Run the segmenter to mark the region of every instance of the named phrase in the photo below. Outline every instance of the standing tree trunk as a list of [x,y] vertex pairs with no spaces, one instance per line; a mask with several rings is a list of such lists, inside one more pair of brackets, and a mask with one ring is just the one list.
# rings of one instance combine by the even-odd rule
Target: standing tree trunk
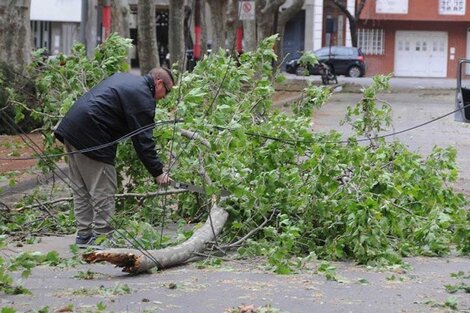
[[183,71],[185,68],[185,49],[184,26],[184,0],[170,0],[169,5],[169,44],[170,62],[170,66],[177,62],[178,71]]
[[257,34],[258,45],[260,41],[274,34],[273,27],[273,17],[275,16],[275,12],[279,10],[280,6],[285,3],[286,0],[256,0],[255,5],[256,12]]
[[213,53],[217,53],[220,48],[225,48],[225,19],[226,11],[228,0],[207,0],[211,11],[212,40],[212,44],[211,48]]
[[0,61],[1,61],[16,69],[22,69],[24,65],[28,64],[31,59],[31,50],[32,46],[31,41],[30,8],[31,0],[0,0]]
[[85,43],[87,50],[87,56],[91,58],[94,54],[95,48],[98,42],[97,34],[98,12],[98,0],[88,0],[86,13],[87,15],[85,19],[86,20],[85,31]]
[[111,18],[111,32],[117,33],[122,37],[126,38],[130,38],[129,23],[129,18],[130,10],[128,0],[116,0],[112,1]]
[[139,59],[140,70],[141,74],[145,74],[154,67],[159,66],[159,62],[156,38],[156,18],[154,1],[150,0],[138,0],[138,42],[137,47]]
[[206,0],[199,0],[201,4],[200,16],[201,20],[200,19],[201,25],[200,23],[201,31],[201,58],[208,53],[208,47],[207,32],[206,11]]
[[[277,43],[274,48],[277,55],[281,58],[282,56],[282,45],[285,26],[290,19],[294,16],[302,9],[305,0],[293,0],[290,6],[281,12],[279,12],[280,8],[287,0],[256,0],[256,12],[257,34],[258,43],[265,38],[271,36],[276,32],[279,33],[279,38]],[[283,60],[278,59],[277,63],[281,62]],[[274,67],[278,64],[273,64]]]
[[245,52],[253,51],[256,49],[257,43],[257,38],[256,21],[254,20],[245,20],[244,22],[243,20],[244,41],[245,44],[244,49]]
[[358,43],[357,34],[357,22],[359,21],[360,15],[365,5],[366,0],[360,0],[356,7],[355,8],[355,12],[351,13],[347,8],[347,7],[344,3],[344,1],[338,0],[332,0],[335,5],[345,14],[348,19],[350,27],[351,39],[352,45],[353,47],[357,47]]
[[191,21],[193,16],[193,12],[192,8],[188,5],[185,5],[184,10],[184,40],[185,50],[194,48],[194,44],[191,32],[191,27],[192,22]]
[[[112,1],[111,8],[111,33],[116,33],[122,37],[126,38],[130,38],[129,23],[130,8],[129,7],[128,0],[116,0]],[[128,55],[128,63],[130,66],[130,58],[131,60],[130,49]]]
[[236,53],[236,32],[240,22],[239,19],[238,0],[229,0],[227,12],[226,26],[227,34],[227,48],[234,56]]

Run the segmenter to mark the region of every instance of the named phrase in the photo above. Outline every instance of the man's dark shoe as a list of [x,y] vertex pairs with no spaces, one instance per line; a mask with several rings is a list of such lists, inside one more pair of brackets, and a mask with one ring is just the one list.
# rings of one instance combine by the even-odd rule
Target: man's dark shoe
[[92,235],[88,236],[83,236],[77,235],[76,238],[76,245],[80,248],[86,249],[87,247],[95,245],[95,243],[96,237]]

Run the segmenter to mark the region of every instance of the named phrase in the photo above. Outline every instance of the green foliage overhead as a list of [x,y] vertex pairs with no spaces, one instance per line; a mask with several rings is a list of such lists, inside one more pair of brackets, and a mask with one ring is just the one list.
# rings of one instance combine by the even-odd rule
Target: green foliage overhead
[[[364,90],[364,98],[349,110],[344,121],[353,127],[355,134],[344,143],[339,132],[317,133],[311,132],[311,117],[315,108],[325,103],[329,95],[329,88],[310,86],[304,91],[302,99],[293,105],[292,115],[272,108],[273,83],[275,79],[271,65],[276,56],[272,48],[277,39],[275,35],[264,40],[256,51],[242,54],[236,62],[222,52],[213,54],[198,63],[193,72],[179,74],[178,84],[168,98],[157,103],[156,122],[182,118],[182,124],[156,127],[154,132],[162,158],[174,179],[206,187],[208,197],[195,199],[193,195],[183,195],[176,199],[178,207],[177,218],[201,220],[201,209],[211,195],[224,188],[232,194],[222,204],[230,214],[229,224],[225,228],[223,241],[233,242],[256,230],[239,250],[242,255],[265,255],[274,271],[287,274],[299,263],[297,259],[313,255],[326,260],[352,259],[362,264],[387,264],[400,263],[403,256],[418,255],[444,255],[454,247],[462,253],[470,253],[469,225],[470,217],[466,199],[450,187],[457,177],[455,149],[436,147],[429,156],[423,157],[410,151],[400,142],[386,142],[377,135],[391,123],[390,108],[377,100],[377,94],[388,89],[388,77],[376,77],[372,85]],[[71,56],[62,66],[60,59],[44,67],[37,80],[44,111],[37,113],[50,128],[57,122],[57,117],[65,113],[76,98],[112,72],[123,70],[121,66],[127,41],[112,36],[113,44],[104,43],[95,59],[87,60],[80,46],[74,48],[75,57]],[[119,147],[117,169],[126,179],[125,187],[138,193],[156,189],[127,142]],[[140,217],[147,220],[165,216],[164,201],[152,202],[151,213]],[[208,142],[207,146],[196,140],[189,140],[179,134],[183,130],[193,131]],[[119,210],[135,212],[136,202],[125,201]],[[201,172],[211,178],[212,183],[202,179]],[[356,139],[365,137],[370,141],[363,143]],[[177,157],[170,164],[170,154]],[[53,141],[46,136],[50,148]],[[147,206],[141,202],[142,213]]]

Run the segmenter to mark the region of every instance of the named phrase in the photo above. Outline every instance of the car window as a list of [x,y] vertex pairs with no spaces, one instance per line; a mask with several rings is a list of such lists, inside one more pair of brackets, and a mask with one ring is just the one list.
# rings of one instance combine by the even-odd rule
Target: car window
[[331,55],[337,56],[350,57],[354,57],[360,55],[361,55],[361,51],[357,48],[349,47],[337,46],[334,46],[330,47],[324,47],[319,49],[315,51],[314,52],[317,57],[328,57],[331,50]]
[[340,49],[337,47],[331,47],[331,54],[334,55],[339,55],[340,53]]
[[329,52],[329,47],[327,47],[319,49],[314,52],[316,56],[320,57],[324,56],[328,56]]
[[353,56],[353,52],[352,49],[344,47],[340,47],[342,48],[338,48],[338,55],[344,56],[348,57]]

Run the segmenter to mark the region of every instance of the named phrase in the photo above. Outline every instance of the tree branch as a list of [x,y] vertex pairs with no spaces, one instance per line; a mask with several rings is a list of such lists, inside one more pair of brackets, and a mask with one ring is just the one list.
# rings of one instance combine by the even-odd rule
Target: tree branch
[[346,6],[345,6],[338,0],[332,0],[333,3],[346,15],[349,20],[354,20],[355,18],[349,11]]
[[285,10],[280,12],[279,17],[279,22],[278,26],[280,27],[284,27],[287,22],[292,18],[300,11],[304,4],[305,0],[294,0],[294,2]]
[[208,148],[211,148],[211,145],[209,141],[203,138],[196,132],[191,131],[182,129],[180,130],[180,134],[184,137],[188,138],[190,140],[197,140],[202,143],[202,144]]
[[[115,194],[114,197],[117,198],[124,198],[131,197],[142,198],[146,198],[164,195],[168,195],[188,192],[190,191],[183,189],[169,189],[167,190],[162,190],[154,192],[140,193],[133,193]],[[21,212],[25,210],[39,207],[43,205],[55,204],[63,202],[68,202],[73,201],[73,197],[63,197],[65,198],[60,198],[49,201],[36,204],[29,205],[17,208],[16,211]],[[2,203],[1,204],[6,205]]]

